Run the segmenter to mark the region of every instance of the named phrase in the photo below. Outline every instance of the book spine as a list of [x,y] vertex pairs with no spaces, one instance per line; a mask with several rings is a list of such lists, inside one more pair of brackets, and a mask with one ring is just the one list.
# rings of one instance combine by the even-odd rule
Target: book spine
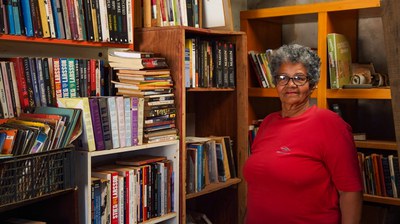
[[25,31],[25,35],[29,37],[30,37],[34,36],[34,32],[33,27],[30,5],[29,0],[21,0],[22,15],[23,17]]
[[126,146],[125,141],[125,135],[126,137],[125,128],[125,118],[124,120],[125,113],[123,97],[121,96],[115,97],[116,99],[116,106],[118,123],[118,127],[119,127],[118,131],[119,133],[120,147],[124,147]]
[[108,100],[108,106],[109,120],[111,125],[111,129],[113,148],[119,148],[120,146],[119,139],[117,114],[116,107],[116,102],[115,97],[109,97]]
[[53,67],[54,79],[55,89],[56,99],[58,98],[62,98],[63,96],[62,89],[61,74],[60,63],[60,59],[58,58],[53,58]]
[[[235,88],[235,82],[236,84],[235,78],[236,80],[235,69],[235,60],[236,62],[235,55],[235,45],[232,43],[228,43],[228,87],[231,88]],[[268,66],[267,64],[266,66]],[[267,69],[269,69],[268,67]]]
[[75,80],[76,88],[76,97],[82,97],[81,92],[81,83],[82,85],[81,81],[80,70],[80,65],[79,61],[81,60],[77,59],[74,59]]
[[38,91],[40,98],[40,104],[43,106],[47,106],[47,101],[45,91],[45,87],[43,69],[42,62],[42,58],[36,58],[36,77],[38,85]]
[[1,62],[2,75],[3,77],[3,82],[5,93],[5,94],[7,101],[7,107],[9,118],[11,118],[15,116],[14,110],[13,108],[13,104],[11,92],[12,92],[10,88],[11,88],[8,77],[8,73],[5,60]]
[[62,94],[62,98],[69,98],[70,96],[69,84],[68,67],[68,63],[66,58],[61,58],[59,59],[60,63],[60,70],[61,84]]
[[45,1],[46,13],[46,17],[49,25],[50,37],[52,38],[56,38],[55,21],[53,17],[52,1],[51,0],[47,0]]
[[100,20],[102,37],[102,41],[104,42],[108,42],[110,41],[110,37],[108,21],[107,0],[100,0],[99,5],[100,13]]
[[19,99],[22,111],[26,111],[29,107],[29,101],[28,90],[25,76],[24,71],[23,58],[12,58],[11,61],[12,61],[14,66],[15,75],[16,76],[12,78],[16,80],[12,82],[14,83],[12,84],[16,83],[16,88],[18,92]]
[[118,198],[119,185],[118,182],[118,176],[117,172],[112,172],[111,177],[111,224],[118,224],[119,212],[118,205],[119,207]]
[[47,106],[55,106],[55,102],[53,102],[52,91],[51,80],[49,66],[49,62],[48,58],[43,58],[42,63],[42,69],[44,81],[44,87],[46,103]]
[[107,99],[102,97],[100,98],[98,98],[99,104],[100,116],[102,127],[104,144],[106,150],[114,148],[113,147],[112,142],[111,129],[109,117],[108,112],[109,109],[108,108]]
[[31,78],[30,69],[30,59],[26,57],[24,57],[23,60],[24,73],[27,85],[27,92],[29,100],[28,108],[32,109],[33,108],[35,107],[34,93],[33,86],[33,82]]
[[49,24],[47,18],[47,11],[45,2],[48,2],[45,0],[38,0],[39,13],[40,17],[41,25],[42,25],[43,37],[47,38],[50,37],[51,37],[50,32]]
[[77,23],[79,36],[80,40],[87,40],[86,27],[84,14],[83,3],[84,0],[77,0],[77,2],[75,2],[75,10],[77,18]]
[[131,130],[131,134],[132,146],[134,146],[138,145],[138,108],[139,98],[137,97],[131,97],[131,124],[132,122]]
[[83,1],[84,9],[84,14],[86,25],[86,31],[87,37],[86,37],[88,41],[94,41],[93,25],[92,18],[91,5],[91,1],[89,0],[85,0]]
[[75,60],[72,58],[68,58],[67,61],[68,86],[69,90],[69,97],[72,98],[77,97],[77,92],[75,74]]
[[68,12],[68,7],[67,0],[60,0],[61,6],[60,8],[62,9],[63,22],[65,30],[65,38],[68,39],[72,39],[71,28],[69,20],[70,20]]
[[9,118],[8,108],[7,104],[7,100],[3,78],[2,72],[3,73],[2,69],[0,68],[0,101],[2,109],[2,118]]
[[143,138],[144,132],[143,134],[144,124],[144,111],[145,105],[144,98],[139,98],[138,105],[138,139],[138,145],[142,145],[143,143]]
[[37,77],[37,71],[36,59],[34,58],[30,58],[30,73],[32,82],[34,97],[35,102],[35,106],[37,107],[41,106],[40,94],[39,89],[39,85]]
[[131,101],[129,97],[124,97],[124,110],[125,128],[125,145],[127,146],[131,146],[132,144],[132,132],[131,134],[132,129],[131,112]]
[[89,101],[91,115],[93,126],[94,136],[95,140],[96,150],[104,150],[105,148],[105,143],[104,145],[102,126],[101,121],[99,108],[98,101],[96,98],[90,98]]

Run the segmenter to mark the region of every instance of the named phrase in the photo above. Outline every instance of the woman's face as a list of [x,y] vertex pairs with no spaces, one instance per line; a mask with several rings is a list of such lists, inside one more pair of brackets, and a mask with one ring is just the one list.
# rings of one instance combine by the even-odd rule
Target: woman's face
[[[312,91],[310,88],[309,82],[307,78],[307,71],[303,64],[299,63],[283,63],[278,71],[278,77],[281,77],[277,81],[276,89],[278,93],[279,97],[281,101],[284,106],[295,106],[304,104],[308,101]],[[285,84],[288,78],[289,79],[286,85]]]

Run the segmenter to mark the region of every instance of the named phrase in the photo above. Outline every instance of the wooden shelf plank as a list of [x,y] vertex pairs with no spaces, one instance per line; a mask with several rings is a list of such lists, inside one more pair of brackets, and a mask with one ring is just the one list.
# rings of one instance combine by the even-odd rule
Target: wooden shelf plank
[[105,47],[110,48],[108,47],[121,48],[128,48],[133,49],[133,45],[131,44],[112,43],[104,42],[92,42],[86,41],[70,40],[64,39],[44,38],[30,37],[19,35],[0,35],[0,40],[9,41],[27,42],[32,43],[39,43],[52,44],[65,45],[76,46],[83,47],[81,46],[90,47]]
[[188,88],[187,91],[190,92],[231,92],[236,90],[233,88]]
[[[250,87],[248,90],[248,96],[251,97],[278,97],[278,96],[277,92],[275,88],[264,88],[254,87]],[[317,91],[314,91],[311,96],[311,98],[316,98],[317,96]]]
[[274,17],[288,16],[317,13],[325,11],[326,12],[338,11],[359,9],[380,7],[380,0],[365,0],[361,1],[355,0],[342,0],[344,1],[325,2],[321,3],[305,4],[289,6],[258,9],[243,11],[239,14],[241,19],[258,19]]
[[391,150],[396,151],[397,149],[397,145],[395,141],[391,141],[373,140],[367,140],[363,141],[355,141],[356,147],[359,148],[365,148],[376,149],[387,150]]
[[365,194],[364,195],[363,197],[364,201],[378,203],[391,205],[400,206],[400,198],[397,198],[385,197],[373,195]]
[[194,193],[191,193],[186,195],[186,199],[190,199],[201,196],[202,195],[209,194],[209,193],[223,189],[239,183],[241,182],[241,179],[237,178],[233,178],[226,181],[227,182],[214,183],[207,185],[202,191]]
[[173,213],[169,213],[160,217],[153,218],[143,222],[141,223],[145,224],[143,223],[147,224],[160,223],[164,221],[168,220],[177,216],[177,213],[175,212],[171,212]]
[[328,99],[391,99],[391,92],[389,88],[372,88],[370,89],[327,89],[326,95]]

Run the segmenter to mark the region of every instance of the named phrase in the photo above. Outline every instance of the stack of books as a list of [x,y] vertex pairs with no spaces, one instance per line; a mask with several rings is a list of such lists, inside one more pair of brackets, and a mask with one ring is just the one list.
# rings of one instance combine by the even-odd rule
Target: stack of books
[[[130,96],[137,97],[144,102],[143,113],[143,143],[152,143],[164,141],[176,140],[178,137],[175,121],[176,117],[175,96],[173,92],[173,81],[169,69],[165,68],[160,69],[140,70],[125,68],[114,68],[117,80],[113,80],[112,83],[114,83],[117,95]],[[135,52],[141,57],[154,56],[154,53]],[[133,53],[131,52],[119,52],[122,53]]]
[[151,69],[158,69],[167,68],[168,66],[165,58],[161,57],[157,54],[152,52],[141,52],[123,49],[114,49],[109,51],[108,56],[108,61],[111,68],[118,69],[130,69],[134,70]]

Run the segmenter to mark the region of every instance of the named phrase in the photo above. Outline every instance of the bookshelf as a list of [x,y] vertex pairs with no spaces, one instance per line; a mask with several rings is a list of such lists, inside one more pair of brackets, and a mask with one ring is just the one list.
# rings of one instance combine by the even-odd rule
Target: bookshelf
[[[81,172],[77,176],[77,181],[79,200],[79,216],[80,223],[91,223],[91,187],[90,189],[92,167],[104,164],[110,164],[117,159],[131,157],[138,155],[162,155],[167,157],[167,159],[172,160],[174,176],[174,210],[179,212],[179,185],[176,183],[179,183],[179,141],[171,141],[169,142],[165,142],[149,144],[144,144],[139,146],[135,146],[115,149],[90,152],[77,151],[76,160],[77,167],[75,168]],[[179,215],[178,217],[178,212],[172,212],[160,217],[148,220],[145,222],[154,223],[164,222],[169,223],[178,223]]]
[[[243,192],[242,188],[243,184],[241,171],[242,164],[245,162],[247,123],[245,127],[240,121],[246,114],[242,104],[247,90],[244,85],[247,80],[246,35],[242,32],[214,30],[179,26],[173,27],[156,27],[135,29],[135,50],[151,51],[161,53],[167,60],[174,81],[177,111],[177,126],[179,130],[180,142],[180,161],[181,165],[179,185],[180,216],[179,223],[186,223],[186,211],[193,210],[204,213],[214,223],[240,223],[242,217],[230,214],[239,214],[239,209],[244,207]],[[212,136],[230,136],[233,141],[233,151],[237,159],[238,178],[232,179],[226,182],[210,185],[201,191],[187,195],[185,186],[186,180],[186,133],[193,128],[196,136],[201,137]],[[215,88],[185,88],[184,64],[185,38],[193,38],[198,37],[233,42],[236,47],[236,88],[219,89]]]
[[[107,60],[108,49],[113,48],[124,48],[133,49],[133,43],[94,42],[79,40],[50,38],[30,37],[23,35],[13,35],[0,33],[0,58],[25,57],[44,57],[65,58],[100,59]],[[85,182],[80,179],[79,186],[68,190],[64,192],[56,192],[43,198],[27,200],[22,203],[10,205],[0,210],[0,218],[3,222],[4,218],[12,216],[31,217],[40,220],[44,220],[53,223],[91,223],[91,220],[80,221],[80,218],[91,213],[84,214],[86,204],[79,203],[79,201],[86,201],[90,202],[90,198],[80,198],[82,194],[82,189],[88,189],[89,182]],[[152,148],[152,146],[143,146],[132,149],[118,149],[115,151],[110,150],[105,153],[93,153],[94,160],[91,156],[86,156],[87,160],[76,166],[79,167],[86,165],[90,166],[92,161],[96,162],[100,158],[113,158],[113,154],[120,155],[135,154],[132,151],[144,148]],[[154,145],[155,149],[164,148],[170,149],[171,153],[175,152],[177,144],[173,142],[162,144],[158,144]],[[156,223],[174,219],[178,215],[174,213],[149,221],[149,223]],[[74,177],[81,177],[80,169],[76,169],[77,173],[72,175]],[[85,174],[90,177],[90,172],[91,168],[88,167]],[[133,24],[133,18],[130,22],[128,16],[126,24]],[[153,153],[165,152],[161,150],[155,151],[153,149]],[[179,162],[175,160],[176,167],[179,167]],[[133,3],[131,5],[131,12],[133,12]],[[170,157],[178,158],[175,154]],[[83,206],[78,208],[78,204]]]
[[[339,104],[343,114],[343,118],[352,126],[354,132],[365,132],[367,136],[367,141],[356,141],[356,145],[360,152],[371,150],[380,153],[386,153],[398,155],[394,127],[391,101],[392,97],[391,89],[387,87],[364,89],[330,89],[328,84],[329,80],[328,67],[327,46],[326,35],[334,32],[344,34],[350,42],[353,62],[358,62],[358,25],[360,19],[381,19],[380,1],[376,0],[357,1],[353,0],[342,0],[310,4],[306,4],[249,10],[241,12],[240,17],[241,30],[247,34],[247,49],[262,52],[268,49],[274,49],[292,41],[288,34],[290,29],[297,25],[302,25],[308,27],[310,32],[316,35],[303,34],[308,38],[300,39],[305,43],[300,43],[316,49],[321,59],[321,78],[317,89],[311,97],[311,102],[322,108],[331,108],[332,104]],[[247,98],[248,111],[246,125],[250,125],[253,120],[264,118],[267,114],[280,109],[280,104],[275,89],[258,88],[257,80],[250,65],[248,69],[247,91]],[[399,199],[365,194],[364,201],[390,205],[399,205]],[[379,116],[380,122],[374,122]]]

